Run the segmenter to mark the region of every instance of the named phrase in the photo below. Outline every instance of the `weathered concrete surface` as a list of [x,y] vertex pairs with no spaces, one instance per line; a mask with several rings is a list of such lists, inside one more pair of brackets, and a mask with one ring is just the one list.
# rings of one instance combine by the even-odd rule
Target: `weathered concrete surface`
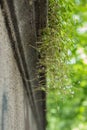
[[0,0],[0,6],[1,4],[0,13],[0,109],[0,130],[45,130],[45,106],[46,108],[45,101],[45,93],[40,90],[41,86],[39,84],[39,80],[40,82],[44,80],[44,86],[45,84],[45,74],[43,73],[38,73],[38,68],[42,69],[41,68],[39,63],[37,68],[37,64],[40,58],[40,54],[37,50],[37,43],[40,38],[41,34],[41,29],[42,29],[46,26],[47,12],[47,0],[35,0],[37,1],[31,0]]
[[[0,7],[0,130],[37,130],[36,121],[35,123],[34,117],[32,113],[31,109],[29,105],[28,96],[27,98],[26,93],[24,89],[22,79],[17,66],[16,61],[14,57],[9,38],[7,34],[7,31],[2,13]],[[27,124],[26,122],[27,120]]]
[[0,11],[0,130],[24,130],[24,97],[23,85],[21,77],[17,67],[16,62],[14,58],[12,50],[9,39],[8,37],[6,28],[4,23],[4,19],[2,15],[1,8]]

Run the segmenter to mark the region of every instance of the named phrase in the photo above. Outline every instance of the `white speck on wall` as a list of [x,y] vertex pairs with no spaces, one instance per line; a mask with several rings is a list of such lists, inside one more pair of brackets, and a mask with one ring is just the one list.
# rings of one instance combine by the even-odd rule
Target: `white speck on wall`
[[29,0],[29,5],[33,5],[33,0]]

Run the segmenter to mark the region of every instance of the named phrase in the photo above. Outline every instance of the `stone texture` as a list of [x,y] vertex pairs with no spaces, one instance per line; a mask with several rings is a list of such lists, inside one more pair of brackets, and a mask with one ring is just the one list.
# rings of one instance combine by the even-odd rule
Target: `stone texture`
[[14,58],[11,46],[8,35],[7,36],[7,31],[4,23],[4,19],[0,8],[0,130],[24,130],[24,97],[23,85],[21,77],[17,67],[16,62]]
[[46,25],[47,13],[47,7],[46,0],[41,1],[41,0],[36,1],[30,0],[0,0],[0,130],[45,130],[45,110],[44,112],[45,105],[45,101],[43,102],[44,96],[46,94],[41,92],[43,91],[38,90],[40,78],[37,78],[41,76],[37,74],[37,64],[38,60],[37,41],[39,36],[40,38],[40,29],[45,27]]
[[[4,20],[1,10],[1,7],[0,9],[0,130],[33,130],[37,130],[36,122],[35,121],[34,117],[32,113],[31,107],[29,105],[28,96],[27,98],[26,93],[23,85],[22,78],[18,69],[15,58],[14,57],[13,52],[12,50],[10,41],[8,36],[7,31]],[[26,122],[27,120],[27,124]]]

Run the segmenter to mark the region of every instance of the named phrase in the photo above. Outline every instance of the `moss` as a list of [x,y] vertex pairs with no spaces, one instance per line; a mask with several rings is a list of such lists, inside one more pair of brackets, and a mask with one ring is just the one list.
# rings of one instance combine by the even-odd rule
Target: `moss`
[[61,0],[49,0],[48,11],[48,23],[47,27],[43,30],[42,42],[44,43],[40,46],[39,50],[41,53],[42,60],[40,61],[45,67],[46,65],[47,71],[47,81],[48,91],[49,91],[53,88],[54,88],[59,92],[64,95],[66,92],[66,94],[69,93],[70,95],[70,91],[68,86],[70,86],[70,82],[68,77],[69,77],[70,72],[69,63],[70,55],[69,54],[70,50],[73,45],[73,38],[72,33],[74,29],[71,27],[73,27],[72,18],[72,10],[74,7],[74,5],[72,1],[68,0],[63,1]]

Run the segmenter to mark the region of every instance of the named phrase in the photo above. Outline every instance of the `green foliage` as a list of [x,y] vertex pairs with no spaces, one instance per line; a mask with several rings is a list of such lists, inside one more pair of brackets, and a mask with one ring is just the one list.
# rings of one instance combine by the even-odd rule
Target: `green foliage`
[[[73,8],[73,4],[70,0],[66,0],[66,5],[64,2],[56,0],[50,0],[49,2],[48,19],[48,26],[44,31],[42,41],[43,39],[44,44],[41,46],[40,51],[43,52],[42,54],[42,58],[45,53],[45,58],[43,64],[45,64],[47,68],[47,77],[48,91],[51,89],[53,89],[53,91],[58,91],[60,93],[64,93],[62,94],[69,93],[69,89],[67,89],[70,83],[68,78],[69,74],[69,70],[68,63],[70,57],[69,54],[70,47],[73,46],[72,35],[73,29],[74,28],[70,29],[72,26],[72,20],[71,13],[72,15],[71,8]],[[68,83],[67,81],[68,79]]]
[[87,90],[87,49],[86,42],[87,32],[85,31],[84,31],[87,25],[86,20],[87,22],[87,1],[85,0],[49,0],[48,20],[48,24],[47,28],[43,31],[43,37],[42,39],[44,43],[40,48],[41,53],[42,51],[42,56],[45,62],[41,61],[43,65],[47,66],[47,119],[48,123],[47,128],[49,130],[86,130],[87,128],[87,116],[86,118],[87,110],[87,96],[86,98]]

